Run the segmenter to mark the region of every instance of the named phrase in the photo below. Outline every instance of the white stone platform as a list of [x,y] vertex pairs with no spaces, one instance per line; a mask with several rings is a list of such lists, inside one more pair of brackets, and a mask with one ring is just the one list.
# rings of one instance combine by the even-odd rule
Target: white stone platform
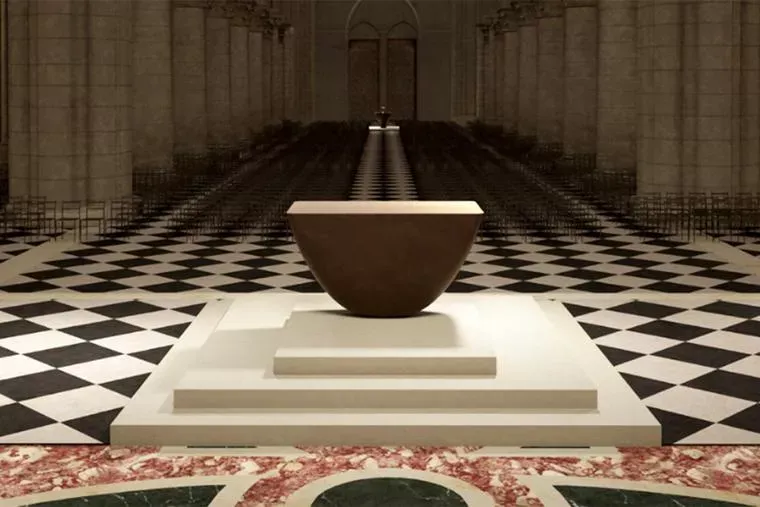
[[256,294],[209,304],[111,426],[111,442],[116,445],[434,445],[584,446],[659,445],[660,426],[559,302],[538,302],[531,297],[496,294],[470,295],[444,295],[421,316],[408,319],[363,319],[346,316],[326,295]]

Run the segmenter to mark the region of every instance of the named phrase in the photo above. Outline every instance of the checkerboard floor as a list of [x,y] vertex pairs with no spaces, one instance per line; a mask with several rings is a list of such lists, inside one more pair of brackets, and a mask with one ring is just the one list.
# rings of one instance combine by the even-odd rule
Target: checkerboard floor
[[[242,243],[236,239],[216,236],[202,236],[189,241],[167,228],[165,222],[157,221],[147,224],[131,238],[111,238],[92,241],[67,251],[56,258],[5,280],[0,290],[10,293],[72,292],[77,293],[113,293],[135,291],[148,294],[211,291],[223,293],[243,293],[266,290],[283,290],[297,292],[321,292],[296,246],[288,239],[262,234]],[[575,292],[610,293],[640,292],[665,293],[733,292],[760,293],[760,276],[751,273],[744,267],[736,266],[695,245],[676,240],[639,238],[622,229],[608,228],[602,237],[581,242],[570,237],[538,238],[528,242],[499,239],[481,239],[476,244],[449,292],[470,292],[494,290],[522,293]]]
[[760,444],[760,298],[747,299],[717,300],[703,297],[685,296],[656,300],[622,300],[618,298],[593,298],[565,304],[596,344],[663,426],[663,444]]
[[0,264],[10,259],[22,254],[48,240],[48,237],[32,237],[27,233],[19,231],[15,232],[11,231],[4,233],[0,233]]
[[[205,305],[205,300],[196,297],[106,300],[94,296],[55,300],[5,301],[0,307],[0,443],[64,444],[107,442],[109,425]],[[706,295],[683,295],[634,300],[624,295],[602,296],[585,295],[564,303],[594,342],[663,425],[663,444],[760,444],[760,298],[725,301]]]
[[96,443],[108,441],[108,429],[112,421],[206,304],[200,299],[106,300],[102,297],[27,301],[3,301],[0,305],[0,443]]

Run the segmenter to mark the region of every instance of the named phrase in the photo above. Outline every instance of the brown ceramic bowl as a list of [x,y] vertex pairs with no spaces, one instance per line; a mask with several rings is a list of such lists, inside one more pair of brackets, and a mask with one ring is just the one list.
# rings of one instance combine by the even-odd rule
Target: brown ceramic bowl
[[351,313],[368,317],[407,317],[419,313],[441,295],[455,278],[473,244],[483,213],[477,203],[470,201],[300,201],[294,203],[287,212],[293,234],[301,252],[317,281],[332,298]]

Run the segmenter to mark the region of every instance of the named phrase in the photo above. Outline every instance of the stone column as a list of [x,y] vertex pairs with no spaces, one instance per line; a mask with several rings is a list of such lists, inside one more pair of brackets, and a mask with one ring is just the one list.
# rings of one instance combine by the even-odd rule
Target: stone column
[[249,48],[248,52],[249,60],[249,99],[251,116],[250,121],[251,134],[258,132],[264,127],[263,81],[263,30],[256,22],[252,22],[248,35],[248,40]]
[[501,24],[497,22],[494,26],[492,38],[493,50],[494,84],[494,109],[494,116],[493,120],[495,125],[502,126],[504,119],[504,96],[503,92],[504,72],[504,36]]
[[249,42],[248,38],[250,22],[246,17],[239,15],[231,18],[230,39],[230,88],[231,110],[234,140],[236,146],[242,146],[248,142],[250,135],[250,127],[249,123],[251,118],[249,75]]
[[563,11],[561,3],[556,0],[541,0],[538,11],[538,42],[537,115],[537,141],[553,151],[562,152],[564,114],[564,28]]
[[476,117],[481,121],[485,121],[486,107],[486,95],[485,84],[486,70],[485,66],[486,60],[486,46],[488,42],[489,34],[489,29],[487,24],[478,24],[476,28]]
[[12,197],[36,196],[52,200],[98,201],[122,198],[131,195],[132,166],[131,110],[133,5],[129,2],[106,2],[71,0],[43,1],[9,2],[11,83],[10,90],[9,190]]
[[563,0],[565,7],[565,94],[563,146],[565,154],[573,158],[590,157],[595,153],[597,141],[597,53],[598,49],[597,38],[597,11],[596,0]]
[[7,170],[8,154],[8,142],[9,138],[8,129],[9,125],[8,102],[9,77],[8,72],[9,68],[8,55],[8,14],[7,1],[0,5],[0,166],[3,170]]
[[495,81],[494,56],[495,51],[494,46],[494,38],[491,23],[486,24],[487,28],[487,32],[484,37],[483,58],[483,120],[487,123],[495,123],[495,117],[494,112],[495,106],[494,102],[496,79]]
[[172,0],[135,0],[135,30],[133,70],[133,152],[135,168],[156,171],[169,171],[172,167],[174,144],[174,134],[172,96]]
[[232,128],[230,82],[231,71],[230,60],[230,20],[226,4],[220,3],[207,10],[206,25],[206,86],[208,129],[208,142],[211,147],[217,148],[228,147],[234,144],[234,137]]
[[284,75],[283,46],[283,38],[278,26],[274,31],[272,38],[271,49],[271,72],[270,77],[271,81],[270,86],[271,108],[271,121],[275,123],[282,122],[284,98],[283,89],[284,84],[283,79]]
[[286,29],[284,34],[283,41],[284,75],[284,111],[283,118],[291,120],[296,119],[297,105],[297,99],[295,91],[295,56],[294,49],[295,37],[294,28],[291,26]]
[[518,4],[519,26],[519,102],[518,135],[528,141],[534,141],[536,136],[537,104],[537,34],[535,5],[529,1],[522,1]]
[[598,85],[596,165],[598,169],[609,170],[634,170],[636,162],[636,117],[638,84],[636,78],[636,0],[599,0],[598,73],[597,87]]
[[208,136],[207,118],[205,27],[205,2],[194,0],[174,0],[172,31],[172,71],[174,142],[175,153],[182,155],[188,154],[197,155],[206,153]]
[[503,61],[504,65],[502,90],[503,102],[503,120],[502,127],[507,134],[517,134],[519,114],[520,66],[520,42],[518,30],[518,17],[516,11],[510,9],[502,11],[503,47]]
[[740,189],[745,192],[760,192],[760,36],[760,2],[748,1],[742,3],[742,21],[741,34],[742,60],[741,64],[742,72],[742,108],[741,127],[742,135],[741,170]]
[[682,102],[681,57],[681,2],[677,0],[665,2],[661,0],[640,0],[637,11],[637,41],[639,89],[637,156],[637,191],[642,194],[661,191],[681,192],[681,167],[680,122]]
[[272,48],[276,42],[276,36],[270,26],[263,32],[262,47],[262,101],[263,105],[262,112],[263,127],[271,124],[274,120],[272,102],[272,87],[273,71]]
[[[741,122],[743,114],[742,107],[742,60],[741,21],[742,7],[739,1],[730,2],[723,0],[697,0],[685,22],[691,24],[696,44],[696,59],[687,62],[689,71],[697,78],[692,101],[697,107],[691,110],[684,106],[684,117],[694,115],[696,122],[696,142],[688,147],[695,150],[695,170],[691,174],[684,169],[684,192],[742,192],[742,142]],[[685,148],[689,139],[684,139]],[[753,141],[750,146],[758,146]]]
[[379,48],[378,52],[379,62],[379,80],[379,100],[378,109],[382,106],[387,106],[388,94],[388,32],[382,32],[379,36]]

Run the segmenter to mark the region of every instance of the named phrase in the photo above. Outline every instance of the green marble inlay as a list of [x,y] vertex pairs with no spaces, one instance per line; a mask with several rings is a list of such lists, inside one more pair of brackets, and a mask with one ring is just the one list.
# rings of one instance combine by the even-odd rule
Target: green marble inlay
[[224,485],[204,485],[202,486],[191,486],[143,490],[87,496],[54,501],[30,504],[24,507],[76,507],[80,506],[95,507],[207,507],[224,487]]
[[615,507],[619,506],[642,507],[751,507],[746,504],[741,504],[730,502],[693,497],[631,490],[596,487],[568,486],[553,486],[563,496],[572,507]]
[[321,493],[310,507],[467,507],[466,502],[459,494],[443,486],[422,480],[388,477],[357,480],[333,487]]

